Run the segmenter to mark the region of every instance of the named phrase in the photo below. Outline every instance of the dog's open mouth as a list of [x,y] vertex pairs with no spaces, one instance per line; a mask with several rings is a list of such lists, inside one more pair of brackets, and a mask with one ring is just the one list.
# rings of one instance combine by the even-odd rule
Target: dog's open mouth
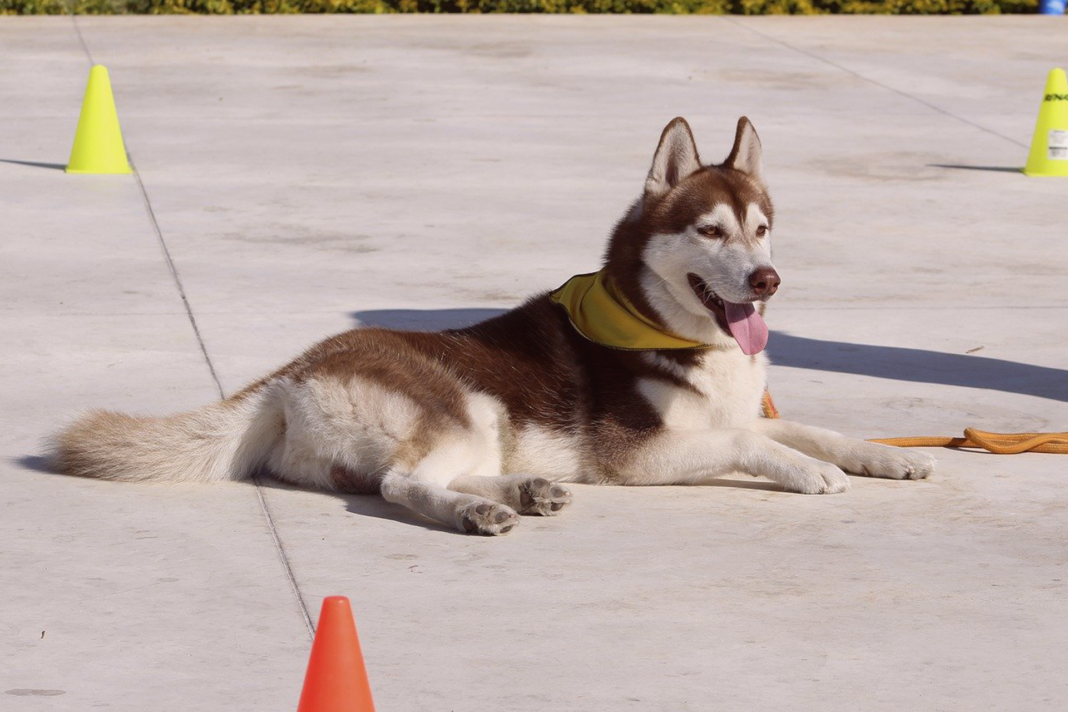
[[711,312],[722,329],[733,336],[745,354],[752,355],[760,352],[765,348],[768,338],[768,330],[766,324],[752,303],[735,303],[725,300],[714,292],[708,284],[695,274],[689,272],[688,277],[689,285],[703,305]]
[[727,322],[724,302],[702,279],[695,274],[689,272],[688,277],[689,283],[694,292],[702,303],[715,317],[719,325],[725,332],[730,333],[729,327]]

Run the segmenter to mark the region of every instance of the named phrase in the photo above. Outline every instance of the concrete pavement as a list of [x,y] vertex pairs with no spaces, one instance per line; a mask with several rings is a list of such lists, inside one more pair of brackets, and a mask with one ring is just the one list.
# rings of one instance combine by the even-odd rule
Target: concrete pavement
[[[785,282],[770,311],[773,394],[783,415],[865,437],[1068,428],[1068,181],[1020,176],[1047,70],[1068,63],[1063,23],[1051,18],[334,17],[0,18],[0,364],[0,710],[294,709],[320,598],[337,593],[352,598],[379,710],[1057,710],[1068,692],[1066,463],[1056,455],[1004,457],[940,451],[937,476],[923,483],[855,479],[850,494],[803,498],[754,481],[704,488],[576,488],[575,506],[559,519],[528,519],[505,539],[475,539],[421,524],[384,502],[272,486],[123,485],[65,478],[41,471],[39,440],[82,406],[160,414],[203,404],[279,365],[318,338],[362,323],[436,328],[484,316],[596,266],[606,233],[639,190],[661,127],[676,114],[690,119],[705,161],[726,156],[737,116],[747,114],[760,132],[777,211],[776,261]],[[125,136],[140,177],[63,174],[90,59],[109,66]]]

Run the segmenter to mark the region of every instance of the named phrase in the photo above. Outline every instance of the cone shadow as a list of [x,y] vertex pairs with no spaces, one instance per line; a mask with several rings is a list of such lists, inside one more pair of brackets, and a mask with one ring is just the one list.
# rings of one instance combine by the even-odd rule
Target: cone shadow
[[0,159],[0,163],[5,163],[57,170],[66,170],[66,164],[62,164],[41,162],[27,161],[12,159]]
[[935,167],[949,169],[995,172],[1014,173],[1022,174],[1022,169],[1018,167],[984,166],[978,166],[951,164],[927,164],[928,167]]

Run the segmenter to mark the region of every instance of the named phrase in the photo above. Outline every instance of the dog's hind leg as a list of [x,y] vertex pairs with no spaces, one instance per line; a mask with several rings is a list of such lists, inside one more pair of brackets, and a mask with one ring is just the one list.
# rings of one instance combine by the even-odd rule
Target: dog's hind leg
[[450,490],[479,496],[505,504],[513,508],[521,514],[551,516],[557,514],[571,502],[572,497],[570,489],[541,477],[533,477],[528,475],[516,474],[497,476],[463,476],[455,479],[447,486]]
[[484,497],[454,491],[428,480],[422,479],[416,474],[389,471],[381,481],[381,495],[388,501],[405,506],[430,519],[455,528],[462,532],[487,535],[499,535],[508,533],[519,521],[519,516],[512,508]]
[[487,461],[483,439],[469,430],[461,428],[448,432],[433,433],[435,444],[410,468],[405,465],[405,456],[396,459],[381,481],[381,494],[388,501],[401,504],[433,520],[453,527],[462,532],[489,535],[507,534],[520,520],[514,509],[491,498],[449,489],[448,485],[459,477],[475,471],[486,471],[493,463]]
[[925,453],[910,451],[851,438],[829,430],[776,419],[760,419],[752,424],[750,429],[809,456],[836,465],[847,472],[875,477],[895,479],[924,479],[933,471],[935,461],[933,457]]

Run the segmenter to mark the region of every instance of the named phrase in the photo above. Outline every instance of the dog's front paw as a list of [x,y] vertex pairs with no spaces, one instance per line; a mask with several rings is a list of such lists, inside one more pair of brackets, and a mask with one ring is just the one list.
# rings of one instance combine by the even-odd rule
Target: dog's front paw
[[543,478],[538,477],[527,480],[520,485],[521,506],[519,510],[521,514],[551,516],[557,514],[565,507],[571,503],[572,495],[567,488]]
[[477,534],[492,536],[507,534],[519,521],[519,515],[511,508],[501,504],[473,503],[462,508],[460,512],[460,530],[466,533]]
[[879,478],[919,480],[928,477],[933,471],[936,461],[934,457],[926,453],[877,444],[870,444],[857,459],[856,473]]
[[792,491],[804,494],[831,494],[844,492],[850,489],[850,483],[847,475],[839,468],[832,464],[812,459],[801,467],[788,482],[784,482],[785,486]]

